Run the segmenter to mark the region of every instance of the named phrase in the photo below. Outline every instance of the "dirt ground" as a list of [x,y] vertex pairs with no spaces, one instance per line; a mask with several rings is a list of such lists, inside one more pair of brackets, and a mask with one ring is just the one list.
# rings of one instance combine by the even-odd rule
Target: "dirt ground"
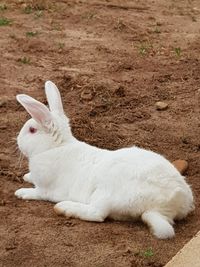
[[[200,112],[199,108],[200,90],[200,1],[186,0],[179,1],[127,0],[87,0],[29,1],[9,0],[0,3],[0,143],[1,147],[0,160],[0,266],[99,266],[137,266],[163,266],[199,230],[200,204]],[[91,223],[57,216],[54,212],[52,203],[41,201],[25,201],[16,199],[14,191],[23,186],[29,186],[22,179],[23,174],[27,172],[27,161],[20,162],[15,140],[17,133],[28,117],[24,109],[16,102],[15,95],[19,93],[29,94],[41,101],[45,101],[43,88],[45,80],[51,80],[59,86],[63,97],[65,110],[71,120],[74,135],[79,139],[102,148],[115,149],[132,145],[136,145],[164,154],[169,160],[184,159],[188,161],[189,167],[186,174],[188,183],[192,186],[196,200],[196,211],[175,226],[176,236],[173,240],[156,240],[149,232],[146,226],[140,222],[119,222]],[[164,101],[169,105],[167,110],[157,111],[155,105],[156,101]]]

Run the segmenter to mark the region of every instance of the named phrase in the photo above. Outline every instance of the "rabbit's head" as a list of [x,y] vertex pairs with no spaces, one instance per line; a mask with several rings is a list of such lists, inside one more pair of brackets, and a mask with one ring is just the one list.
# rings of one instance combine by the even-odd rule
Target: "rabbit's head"
[[45,105],[40,102],[29,96],[24,94],[20,94],[16,96],[18,101],[26,110],[30,114],[32,118],[27,121],[22,128],[17,138],[17,142],[20,150],[25,156],[30,157],[34,156],[34,155],[56,147],[61,145],[69,141],[73,138],[70,127],[68,118],[65,116],[59,91],[55,84],[48,80],[45,84],[45,91],[49,106],[49,110]]

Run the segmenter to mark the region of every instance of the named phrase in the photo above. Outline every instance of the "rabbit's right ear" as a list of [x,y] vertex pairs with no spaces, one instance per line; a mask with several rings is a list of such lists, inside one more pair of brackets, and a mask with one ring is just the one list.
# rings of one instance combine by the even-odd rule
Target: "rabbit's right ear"
[[31,97],[27,95],[23,94],[20,94],[16,96],[17,101],[21,104],[32,117],[34,119],[39,123],[44,126],[52,121],[52,117],[50,112],[48,108],[45,105]]
[[64,112],[61,98],[60,93],[57,87],[54,83],[50,81],[46,81],[45,86],[45,91],[49,105],[49,107],[51,111],[55,111],[61,114],[65,113]]

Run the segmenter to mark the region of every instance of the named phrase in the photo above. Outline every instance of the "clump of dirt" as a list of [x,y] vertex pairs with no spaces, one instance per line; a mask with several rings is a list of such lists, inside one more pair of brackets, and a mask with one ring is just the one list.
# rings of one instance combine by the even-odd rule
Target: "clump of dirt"
[[[1,146],[0,159],[0,241],[0,257],[2,266],[155,266],[163,266],[199,229],[198,219],[200,215],[199,159],[200,155],[200,101],[199,85],[200,73],[199,64],[200,58],[199,37],[200,1],[178,2],[161,0],[156,2],[136,1],[125,0],[93,1],[29,1],[5,0],[0,6],[0,49],[1,55],[0,76],[0,142]],[[43,87],[46,80],[53,80],[61,90],[65,110],[70,119],[73,133],[78,139],[102,148],[113,149],[135,145],[161,153],[170,160],[183,159],[190,163],[186,174],[188,183],[192,186],[196,200],[196,211],[175,226],[176,236],[173,240],[156,240],[141,222],[114,222],[110,221],[100,224],[59,217],[53,212],[53,204],[47,202],[18,200],[14,195],[15,190],[23,186],[31,186],[22,181],[22,177],[28,168],[26,160],[22,160],[16,147],[16,136],[23,124],[29,117],[24,110],[15,100],[15,95],[19,93],[28,94],[46,103]],[[156,102],[165,102],[169,106],[164,110],[156,110]]]

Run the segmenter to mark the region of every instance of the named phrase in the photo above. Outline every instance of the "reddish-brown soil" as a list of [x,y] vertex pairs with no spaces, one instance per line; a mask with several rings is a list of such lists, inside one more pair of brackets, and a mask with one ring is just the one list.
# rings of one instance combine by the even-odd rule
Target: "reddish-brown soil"
[[[0,6],[0,25],[3,17],[11,20],[10,25],[0,26],[0,120],[1,138],[0,165],[0,266],[109,266],[162,266],[199,230],[200,204],[200,112],[199,108],[200,90],[200,48],[199,44],[200,2],[191,0],[186,1],[162,0],[157,1],[117,0],[85,0],[31,1],[5,0]],[[188,183],[192,186],[196,200],[196,211],[175,226],[176,236],[173,240],[156,240],[141,222],[117,222],[91,223],[57,216],[54,212],[52,203],[36,201],[25,201],[17,199],[14,195],[15,190],[23,186],[29,186],[21,178],[27,171],[27,161],[20,162],[15,140],[17,133],[28,117],[24,109],[16,102],[15,95],[19,93],[25,93],[45,102],[43,87],[46,80],[53,80],[59,87],[63,96],[65,110],[71,120],[74,135],[79,139],[102,148],[114,149],[132,145],[137,145],[163,154],[171,161],[179,158],[188,160],[189,168],[186,174]],[[168,103],[168,109],[161,111],[156,110],[155,104],[158,100]]]

